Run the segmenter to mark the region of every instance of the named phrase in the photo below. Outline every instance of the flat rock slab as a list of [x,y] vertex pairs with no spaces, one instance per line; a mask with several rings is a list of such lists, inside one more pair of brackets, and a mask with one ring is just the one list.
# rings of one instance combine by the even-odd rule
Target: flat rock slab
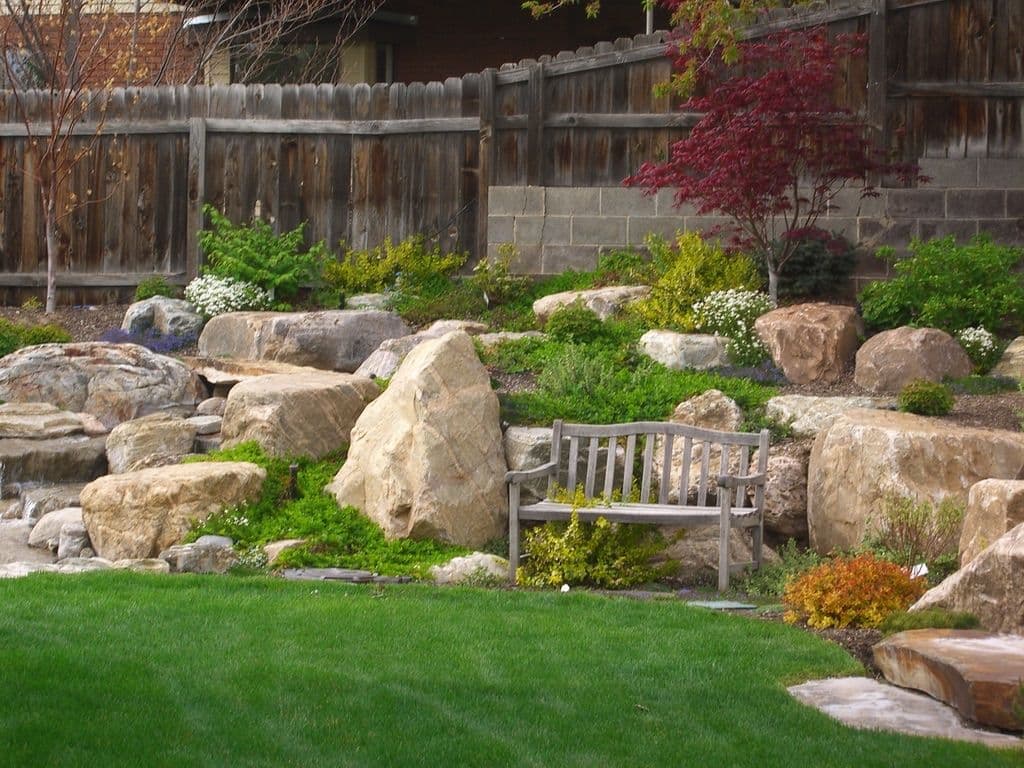
[[788,688],[788,692],[799,701],[813,707],[848,726],[863,729],[891,731],[910,735],[942,738],[979,743],[992,747],[1004,748],[1021,747],[1024,742],[1014,736],[970,728],[963,725],[953,709],[925,695],[909,691],[868,678],[854,677],[812,681]]
[[242,381],[259,376],[278,374],[301,375],[321,372],[320,369],[271,360],[243,360],[201,356],[185,356],[180,359],[183,363],[212,386],[228,388]]
[[819,432],[832,426],[841,416],[854,409],[896,410],[896,398],[859,396],[844,397],[832,396],[782,395],[770,399],[766,405],[766,416],[784,424],[789,424],[794,437],[814,437]]
[[717,600],[713,601],[689,601],[688,605],[718,611],[736,611],[740,610],[747,611],[756,609],[757,605],[725,600]]
[[954,707],[966,719],[986,726],[1015,731],[1022,731],[1022,723],[1014,716],[1013,709],[1024,675],[1024,637],[1018,635],[996,634],[972,630],[924,629],[902,632],[886,639],[874,647],[874,659],[888,681],[903,687],[919,690]]
[[0,406],[0,438],[25,438],[36,439],[57,438],[84,432],[82,418],[77,414],[61,410],[55,406],[47,403],[5,403]]
[[67,437],[37,440],[10,438],[0,439],[0,464],[3,484],[36,484],[53,485],[92,480],[107,473],[106,437],[87,437],[81,434]]
[[382,576],[368,571],[339,568],[306,568],[302,569],[285,569],[281,575],[287,580],[318,581],[341,581],[349,583],[408,583],[412,581],[412,577],[404,576]]

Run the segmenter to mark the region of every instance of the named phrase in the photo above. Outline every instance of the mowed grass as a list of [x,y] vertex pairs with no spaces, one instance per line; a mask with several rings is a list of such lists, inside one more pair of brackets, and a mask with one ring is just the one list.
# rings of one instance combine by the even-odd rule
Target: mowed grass
[[261,579],[107,574],[70,577],[38,576],[0,582],[0,762],[13,766],[618,766],[1020,766],[1019,757],[975,746],[851,730],[789,699],[784,685],[810,678],[858,673],[858,666],[838,648],[792,628],[757,620],[726,616],[663,601],[641,602],[582,594],[522,593],[408,586],[379,588]]

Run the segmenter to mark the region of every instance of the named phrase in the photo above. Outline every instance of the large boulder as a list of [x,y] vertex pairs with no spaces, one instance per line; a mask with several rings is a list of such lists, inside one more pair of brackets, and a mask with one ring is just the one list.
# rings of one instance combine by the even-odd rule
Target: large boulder
[[380,389],[372,380],[348,374],[321,371],[300,377],[285,375],[271,375],[249,379],[236,385],[229,394],[221,428],[225,448],[250,440],[258,442],[270,456],[310,456],[319,458],[348,444],[352,428],[365,407],[380,394]]
[[460,330],[473,335],[477,335],[487,330],[487,325],[471,321],[438,320],[426,329],[417,333],[402,337],[384,340],[380,345],[359,367],[355,372],[356,375],[371,378],[390,378],[411,350],[426,340],[439,337],[453,331]]
[[908,383],[917,379],[939,382],[946,378],[958,378],[970,375],[973,364],[958,342],[944,331],[932,328],[914,328],[906,326],[876,334],[864,344],[856,353],[855,383],[868,391],[878,393],[897,393]]
[[140,345],[84,342],[71,344],[46,344],[20,349],[0,359],[0,400],[20,402],[47,402],[65,410],[92,414],[109,428],[123,421],[158,412],[191,415],[195,405],[206,397],[205,389],[196,375],[180,362],[170,357],[154,353]]
[[198,345],[200,355],[255,360],[271,360],[332,371],[353,372],[386,339],[408,335],[411,331],[397,314],[374,310],[333,310],[307,313],[241,312],[218,315],[209,321],[201,334]]
[[84,432],[82,418],[77,414],[61,410],[55,406],[47,403],[23,403],[0,403],[0,438],[21,438],[38,439],[57,438]]
[[1024,380],[1024,336],[1017,336],[1005,349],[1001,358],[991,371],[991,375],[1005,376]]
[[21,484],[61,484],[92,480],[108,472],[105,450],[105,437],[87,437],[83,435],[73,435],[67,437],[37,440],[23,439],[0,439],[0,465],[3,475],[0,480],[4,485]]
[[204,325],[204,319],[188,301],[161,296],[155,296],[129,305],[122,322],[122,330],[134,334],[143,334],[149,331],[164,337],[197,338]]
[[652,330],[645,333],[639,341],[639,350],[652,359],[674,370],[692,369],[703,370],[729,365],[728,348],[728,339],[717,335],[701,334],[684,334],[666,330]]
[[769,351],[773,360],[789,381],[798,384],[818,382],[833,383],[842,377],[848,364],[853,360],[864,327],[854,308],[823,303],[806,303],[774,309],[755,320],[756,333]]
[[542,297],[534,302],[533,311],[540,322],[545,323],[556,310],[579,302],[603,320],[607,319],[622,311],[626,306],[647,296],[650,292],[650,286],[613,286],[603,288],[562,292]]
[[183,457],[192,452],[197,430],[188,420],[165,414],[152,414],[141,418],[123,422],[115,427],[106,438],[106,449],[110,472],[115,474],[147,468],[179,463]]
[[911,607],[911,611],[935,608],[967,612],[976,616],[984,629],[993,632],[1024,634],[1024,523],[1006,533],[983,550],[961,569],[927,592]]
[[100,478],[86,486],[81,493],[83,519],[96,552],[109,560],[157,557],[161,552],[182,540],[193,523],[205,521],[212,513],[258,499],[266,474],[265,470],[247,462],[202,462],[147,469]]
[[971,486],[959,544],[960,565],[965,566],[983,550],[1008,531],[1024,522],[1024,481],[988,479],[979,482]]
[[816,396],[791,394],[772,397],[766,404],[766,416],[781,424],[788,425],[795,437],[814,437],[819,432],[831,426],[839,417],[852,410],[865,408],[885,410],[894,410],[897,406],[894,398],[858,396]]
[[497,398],[468,334],[457,332],[420,344],[407,357],[384,393],[365,409],[353,429],[348,459],[328,488],[341,505],[353,505],[380,525],[389,538],[436,538],[474,548],[504,533],[508,509],[503,475],[507,470],[503,449]]
[[[734,401],[718,390],[712,389],[678,404],[669,420],[674,423],[689,425],[705,429],[727,432],[736,432],[742,421],[742,411]],[[674,502],[679,499],[684,456],[684,440],[673,439],[672,462],[670,473],[669,501]],[[692,447],[687,496],[693,495],[699,482],[704,459],[702,443],[695,441]],[[652,459],[652,471],[655,478],[661,478],[664,453],[663,438],[656,438]],[[715,476],[719,475],[722,448],[711,446],[708,457],[709,475]],[[734,450],[730,458],[730,470],[738,468],[739,456]],[[712,493],[717,493],[717,484],[712,480],[709,487]]]
[[[804,543],[808,537],[807,506],[807,481],[811,446],[809,441],[799,441],[771,448],[766,469],[767,477],[764,494],[764,528],[778,539],[793,539]],[[757,455],[756,450],[751,460],[751,467],[756,467]],[[748,495],[753,505],[754,489],[748,488]]]
[[859,546],[867,530],[869,518],[878,511],[887,493],[938,503],[947,496],[966,504],[970,486],[985,478],[1015,478],[1024,466],[1024,433],[968,428],[940,420],[897,412],[858,410],[848,412],[816,438],[811,455],[808,482],[808,521],[811,546],[820,553]]

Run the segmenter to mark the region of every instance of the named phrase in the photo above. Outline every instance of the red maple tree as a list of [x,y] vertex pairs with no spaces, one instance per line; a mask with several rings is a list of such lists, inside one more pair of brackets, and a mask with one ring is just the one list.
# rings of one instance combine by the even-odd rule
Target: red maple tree
[[[830,39],[823,28],[782,33],[741,45],[737,73],[704,85],[706,95],[689,98],[682,109],[704,113],[687,138],[672,144],[667,162],[644,164],[625,184],[646,188],[652,193],[662,188],[676,188],[675,205],[693,203],[699,214],[722,214],[732,219],[736,243],[759,253],[766,262],[771,300],[777,300],[779,275],[798,244],[800,233],[811,229],[843,187],[856,182],[863,196],[878,195],[869,179],[885,174],[918,179],[916,166],[886,162],[873,145],[868,127],[854,113],[838,104],[835,95],[841,64],[847,57],[863,53],[863,39],[849,35]],[[676,68],[686,67],[695,53],[693,47],[673,48]]]

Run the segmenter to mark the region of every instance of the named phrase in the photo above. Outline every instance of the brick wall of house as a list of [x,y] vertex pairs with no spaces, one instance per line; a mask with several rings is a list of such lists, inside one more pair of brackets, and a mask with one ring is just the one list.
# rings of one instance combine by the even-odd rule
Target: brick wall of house
[[[886,244],[904,250],[911,239],[956,235],[959,241],[984,231],[999,243],[1024,245],[1024,160],[975,159],[933,160],[921,160],[922,172],[932,178],[932,182],[917,189],[881,189],[879,197],[861,199],[857,190],[843,190],[837,201],[838,205],[818,222],[823,228],[841,233],[860,246],[861,256],[854,278],[854,289],[859,291],[867,282],[886,276],[886,265],[872,256],[875,248]],[[615,187],[568,188],[545,187],[491,187],[489,199],[488,242],[491,256],[503,242],[515,244],[518,254],[515,270],[527,274],[553,274],[569,269],[593,269],[602,250],[626,246],[640,246],[649,232],[670,238],[678,229],[706,231],[729,220],[698,215],[692,207],[675,208],[672,190],[663,190],[654,196],[645,196],[638,190]]]

